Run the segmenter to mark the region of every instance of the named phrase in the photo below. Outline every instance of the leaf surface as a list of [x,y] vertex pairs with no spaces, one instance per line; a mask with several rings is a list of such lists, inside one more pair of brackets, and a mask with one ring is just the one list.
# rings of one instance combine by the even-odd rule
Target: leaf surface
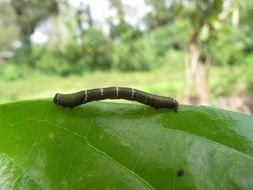
[[207,107],[187,106],[180,106],[178,113],[166,109],[156,110],[140,104],[126,104],[102,102],[89,103],[71,110],[62,108],[54,104],[49,100],[35,100],[0,105],[0,189],[41,189],[45,190],[68,189],[182,189],[251,189],[253,185],[253,120],[252,116]]

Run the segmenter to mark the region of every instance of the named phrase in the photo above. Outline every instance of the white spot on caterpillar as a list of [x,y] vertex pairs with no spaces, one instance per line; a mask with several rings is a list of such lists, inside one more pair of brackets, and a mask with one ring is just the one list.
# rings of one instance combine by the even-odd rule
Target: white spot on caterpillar
[[148,96],[146,96],[144,103],[145,104],[147,102]]
[[88,97],[88,95],[87,90],[84,91],[85,95],[85,98],[83,102],[84,103],[85,103]]
[[135,92],[133,88],[131,89],[132,91],[132,96],[131,94],[132,100],[134,98],[134,94]]
[[119,88],[118,87],[114,87],[116,88],[116,94],[118,98],[119,96]]
[[59,103],[59,99],[60,93],[57,93],[56,98],[56,103],[58,104]]
[[101,96],[103,96],[103,88],[100,88]]

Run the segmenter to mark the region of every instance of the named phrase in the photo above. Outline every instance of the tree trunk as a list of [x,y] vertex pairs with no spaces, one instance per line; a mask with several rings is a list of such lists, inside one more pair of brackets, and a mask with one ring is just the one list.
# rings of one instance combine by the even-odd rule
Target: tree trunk
[[31,67],[35,65],[33,65],[32,50],[32,44],[30,38],[31,35],[33,31],[33,29],[31,29],[31,27],[24,25],[22,26],[21,24],[20,29],[20,40],[22,44],[22,47],[18,49],[17,53],[19,56],[19,63],[23,63],[29,65]]
[[209,100],[208,93],[206,74],[207,74],[207,69],[206,64],[201,65],[200,62],[200,49],[197,43],[196,37],[197,37],[196,31],[193,29],[190,34],[190,38],[188,43],[187,46],[187,53],[188,58],[185,67],[186,65],[186,71],[185,69],[186,75],[186,80],[185,85],[186,83],[185,90],[185,102],[187,103],[191,103],[191,90],[193,84],[194,93],[195,95],[194,99],[195,99],[194,103],[207,104],[209,104]]

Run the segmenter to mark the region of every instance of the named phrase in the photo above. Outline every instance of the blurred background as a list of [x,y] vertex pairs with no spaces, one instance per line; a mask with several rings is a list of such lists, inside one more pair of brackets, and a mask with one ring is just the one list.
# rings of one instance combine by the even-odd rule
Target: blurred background
[[0,103],[26,99],[47,98],[53,97],[56,92],[68,93],[96,87],[117,86],[124,86],[137,88],[152,93],[174,97],[181,103],[197,105],[208,105],[249,114],[253,113],[253,1],[245,0],[104,0],[97,1],[83,0],[0,0]]

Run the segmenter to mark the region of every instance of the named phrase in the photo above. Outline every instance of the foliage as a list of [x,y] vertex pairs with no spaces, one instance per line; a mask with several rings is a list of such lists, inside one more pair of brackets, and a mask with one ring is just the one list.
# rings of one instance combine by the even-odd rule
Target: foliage
[[152,48],[149,39],[146,37],[140,37],[135,35],[137,31],[131,31],[123,36],[121,41],[116,44],[114,56],[114,67],[122,71],[131,71],[138,70],[140,71],[149,70],[156,67],[160,66],[160,63],[155,59],[156,57],[155,52]]
[[160,1],[154,0],[145,0],[145,3],[151,7],[152,8],[145,16],[145,23],[146,23],[148,28],[151,30],[164,26],[169,25],[175,21],[175,15],[178,15],[179,11],[180,13],[182,9],[182,5],[176,1],[158,0]]
[[[115,11],[115,15],[108,19],[106,23],[109,31],[105,32],[92,16],[92,10],[85,9],[86,5],[76,8],[71,7],[65,0],[47,1],[27,0],[29,1],[18,0],[16,1],[0,1],[1,18],[0,22],[0,26],[4,26],[0,33],[4,38],[0,39],[0,50],[10,50],[16,55],[10,60],[5,61],[1,59],[1,73],[12,73],[15,69],[18,73],[11,77],[11,74],[4,74],[2,78],[10,80],[25,76],[25,74],[19,71],[20,65],[28,66],[32,70],[41,72],[52,75],[54,74],[62,76],[75,74],[80,75],[84,73],[99,70],[139,71],[148,70],[162,66],[164,62],[169,62],[170,51],[178,50],[183,55],[189,41],[190,27],[194,26],[198,31],[198,35],[195,40],[199,44],[201,44],[201,58],[205,59],[210,56],[214,64],[221,65],[251,64],[253,47],[252,24],[250,23],[251,11],[251,2],[244,2],[244,7],[246,11],[241,11],[242,19],[241,24],[237,28],[226,18],[239,8],[241,4],[234,1],[229,4],[227,9],[222,9],[224,0],[199,2],[193,1],[163,1],[146,0],[145,3],[151,7],[138,26],[132,25],[127,19],[129,8],[123,1],[110,0],[110,8]],[[30,44],[30,36],[39,25],[45,26],[47,23],[51,24],[53,29],[48,32],[49,41],[42,45],[34,44]],[[17,31],[23,32],[24,36],[19,36],[19,40],[24,43],[20,50],[10,48],[10,44],[17,39]],[[57,16],[59,16],[56,22],[50,22]],[[13,20],[17,18],[18,26]],[[8,62],[12,62],[10,67]],[[28,43],[26,47],[25,41]]]
[[18,65],[16,65],[11,62],[8,62],[3,65],[1,65],[0,75],[1,79],[7,80],[9,81],[18,79],[24,77],[24,66],[22,65],[16,66]]
[[[206,107],[186,106],[181,106],[178,113],[168,110],[157,110],[141,105],[102,103],[91,103],[72,110],[67,109],[63,110],[52,103],[51,99],[41,101],[30,101],[13,103],[0,106],[0,188],[6,189],[107,189],[186,189],[250,189],[252,185],[253,170],[252,127],[253,120],[250,116]],[[182,177],[177,173],[181,170],[185,171]]]
[[109,39],[100,31],[94,28],[87,30],[83,35],[80,44],[78,44],[77,39],[73,37],[67,42],[66,46],[62,49],[53,49],[49,46],[43,46],[39,48],[34,49],[35,64],[37,69],[43,72],[50,74],[58,74],[62,76],[73,74],[83,74],[84,72],[96,70],[107,70],[111,68],[111,57],[113,52],[113,48],[111,43]]
[[16,14],[17,25],[19,26],[19,34],[20,38],[19,38],[22,43],[22,47],[18,50],[23,54],[24,54],[23,58],[28,58],[24,61],[29,65],[32,65],[32,47],[30,38],[33,33],[40,22],[48,17],[53,14],[57,14],[58,12],[58,5],[56,1],[48,0],[41,1],[37,0],[11,0],[10,2],[12,7]]
[[18,35],[18,31],[19,29],[16,25],[12,24],[15,22],[16,16],[10,5],[6,2],[4,1],[0,1],[0,29],[1,27],[0,34],[0,54],[1,52],[1,51],[5,51],[9,50],[12,45],[13,41],[17,39]]
[[225,64],[233,65],[244,64],[247,62],[249,62],[247,57],[253,52],[253,40],[251,32],[249,27],[240,28],[240,30],[232,27],[227,26],[225,31],[219,34],[219,40],[215,40],[209,43],[209,45],[204,47],[204,53],[206,56],[211,53],[214,63],[214,64],[221,65],[227,65]]
[[106,70],[110,69],[112,64],[111,62],[111,58],[113,51],[113,47],[111,42],[109,38],[104,35],[101,31],[93,28],[86,31],[82,39],[81,49],[81,53],[79,54],[79,58],[83,60],[85,67],[83,67],[83,71],[85,69],[90,70],[94,70],[99,69]]
[[46,51],[46,52],[39,55],[35,63],[36,64],[36,68],[40,71],[49,74],[57,74],[63,76],[69,75],[71,73],[71,69],[69,63],[63,56],[60,52],[52,52]]
[[185,45],[187,41],[187,34],[189,31],[189,26],[188,22],[185,21],[187,20],[177,20],[169,25],[161,27],[158,28],[151,33],[150,36],[152,44],[153,51],[156,51],[157,56],[164,56],[168,51],[173,49],[183,51],[185,47]]

